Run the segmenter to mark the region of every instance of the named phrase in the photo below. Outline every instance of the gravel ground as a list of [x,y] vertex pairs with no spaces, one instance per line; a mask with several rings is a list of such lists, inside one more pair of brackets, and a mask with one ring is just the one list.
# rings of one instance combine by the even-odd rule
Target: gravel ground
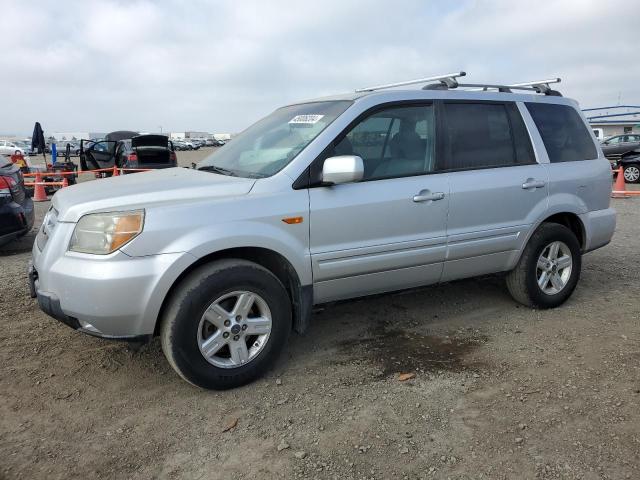
[[[640,331],[639,272],[634,262],[640,245],[639,199],[614,200],[620,222],[612,244],[585,257],[582,278],[572,298],[559,309],[538,312],[514,304],[498,275],[332,305],[315,312],[311,329],[305,336],[294,335],[276,368],[264,379],[227,393],[202,391],[180,380],[165,361],[157,339],[139,350],[79,334],[43,314],[28,295],[25,274],[34,233],[0,250],[0,266],[4,281],[0,312],[0,478],[188,478],[469,479],[640,479]],[[49,204],[37,204],[39,222]],[[400,373],[414,373],[416,377],[400,382]],[[198,152],[190,152],[180,160],[192,162]]]

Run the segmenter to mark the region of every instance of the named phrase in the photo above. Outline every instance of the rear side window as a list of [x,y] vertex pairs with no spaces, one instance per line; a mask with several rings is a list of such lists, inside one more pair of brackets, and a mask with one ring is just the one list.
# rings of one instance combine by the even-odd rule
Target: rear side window
[[496,103],[444,103],[443,108],[444,117],[443,126],[443,163],[440,169],[449,170],[476,169],[509,166],[532,163],[534,160],[526,130],[515,105]]
[[596,148],[589,132],[581,118],[574,108],[564,105],[537,103],[525,103],[541,135],[551,163],[567,162],[596,159],[598,156]]

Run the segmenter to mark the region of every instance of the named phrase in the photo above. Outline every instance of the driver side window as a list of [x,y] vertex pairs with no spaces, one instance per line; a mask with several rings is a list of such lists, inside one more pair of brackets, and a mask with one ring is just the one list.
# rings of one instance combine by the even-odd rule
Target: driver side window
[[393,107],[379,111],[365,118],[357,124],[335,145],[333,155],[356,155],[362,158],[364,166],[364,174],[363,181],[419,175],[433,171],[435,162],[435,128],[434,111],[432,105],[419,106]]

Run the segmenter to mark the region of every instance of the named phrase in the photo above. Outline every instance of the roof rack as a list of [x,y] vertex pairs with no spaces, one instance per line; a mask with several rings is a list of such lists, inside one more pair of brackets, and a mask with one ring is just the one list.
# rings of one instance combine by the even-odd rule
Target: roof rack
[[356,89],[355,92],[367,92],[409,85],[428,83],[421,88],[428,90],[445,90],[460,87],[468,87],[484,91],[491,89],[497,89],[499,92],[510,93],[514,90],[523,90],[553,96],[562,96],[560,92],[551,89],[550,84],[562,82],[560,78],[553,78],[549,79],[505,85],[497,84],[478,84],[470,83],[466,84],[457,82],[457,78],[466,76],[466,72],[462,71],[456,73],[452,73],[431,77],[375,86]]
[[442,86],[448,88],[455,88],[459,85],[456,79],[460,77],[466,76],[466,72],[462,71],[461,72],[445,74],[432,77],[425,78],[393,83],[361,88],[355,90],[356,93],[366,92],[409,85],[433,82],[438,80]]
[[[562,96],[559,91],[551,89],[549,84],[562,82],[560,78],[553,78],[550,79],[504,85],[500,84],[474,84],[470,83],[464,84],[461,83],[456,86],[463,87],[470,87],[474,89],[485,91],[492,89],[496,89],[500,92],[508,93],[512,93],[512,90],[519,90],[530,91],[551,96]],[[422,88],[425,89],[444,89],[453,88],[440,84],[429,84]]]

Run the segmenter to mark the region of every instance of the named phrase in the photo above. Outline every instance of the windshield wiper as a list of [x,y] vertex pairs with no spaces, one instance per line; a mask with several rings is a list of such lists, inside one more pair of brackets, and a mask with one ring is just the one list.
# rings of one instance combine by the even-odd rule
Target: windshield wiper
[[238,176],[232,170],[226,169],[225,168],[213,165],[208,165],[198,168],[198,170],[207,171],[229,176]]

